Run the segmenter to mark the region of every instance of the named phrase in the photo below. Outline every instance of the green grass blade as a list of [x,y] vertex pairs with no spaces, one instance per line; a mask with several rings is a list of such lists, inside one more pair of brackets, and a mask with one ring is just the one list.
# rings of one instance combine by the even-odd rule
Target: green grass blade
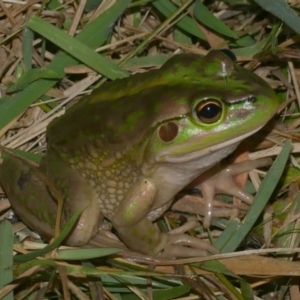
[[253,0],[258,4],[265,10],[269,12],[279,18],[297,33],[300,34],[300,19],[298,15],[296,13],[289,5],[285,0]]
[[61,260],[85,260],[102,257],[110,255],[123,251],[122,249],[114,248],[93,248],[83,249],[79,248],[77,249],[61,249],[56,252],[55,258]]
[[105,58],[97,53],[91,48],[72,37],[63,31],[54,26],[40,18],[33,16],[27,23],[27,27],[38,33],[71,55],[87,65],[99,73],[113,80],[119,78],[127,77],[130,74],[124,70],[112,61]]
[[[4,99],[0,105],[0,128],[4,128],[11,120],[15,118],[27,109],[27,107],[37,100],[49,90],[53,86],[58,82],[55,80],[50,80],[40,79],[31,84],[24,90],[13,97]],[[90,47],[95,49],[103,44],[106,40],[112,29],[111,24],[117,20],[131,2],[130,0],[125,0],[121,1],[117,1],[113,6],[83,29],[75,38]],[[78,60],[64,52],[60,52],[51,62],[48,66],[49,69],[57,73],[61,79],[65,76],[64,69],[65,67],[78,64]]]
[[69,234],[73,228],[78,219],[81,212],[82,211],[77,211],[66,224],[61,232],[57,238],[55,239],[53,243],[48,245],[42,249],[26,254],[18,255],[14,256],[14,261],[17,262],[24,262],[32,260],[38,256],[42,256],[55,249],[59,247],[64,240]]
[[209,10],[200,0],[196,0],[195,3],[194,13],[196,17],[200,22],[208,27],[214,31],[231,38],[237,39],[238,37],[236,33],[229,28],[221,21],[212,14]]
[[[182,19],[175,25],[184,30],[190,34],[203,40],[207,40],[206,39],[204,35],[200,30],[199,27],[195,21],[191,18],[187,16]],[[171,1],[167,0],[157,0],[159,1],[154,1],[153,4],[156,8],[158,10],[167,18],[171,16],[178,8],[178,7],[174,5]]]
[[232,220],[231,220],[226,228],[226,229],[213,244],[217,249],[221,250],[225,245],[231,241],[238,230],[239,228],[240,222],[238,219],[234,219]]
[[33,33],[31,30],[26,27],[25,27],[23,32],[22,47],[23,62],[25,70],[26,71],[30,70],[31,69],[32,61],[32,53],[33,37],[34,39]]
[[29,84],[39,79],[57,79],[59,78],[58,74],[51,70],[47,68],[40,68],[36,69],[31,69],[25,73],[12,85],[8,87],[7,92],[7,93],[11,93],[25,89]]
[[[13,274],[12,270],[13,262],[13,229],[11,224],[9,221],[5,220],[0,225],[0,289],[13,280]],[[6,300],[13,300],[13,293],[11,292],[1,299]]]
[[178,286],[173,288],[159,291],[154,291],[153,294],[153,299],[164,299],[166,300],[171,299],[175,299],[183,296],[190,291],[191,288],[187,285],[181,285],[183,286]]

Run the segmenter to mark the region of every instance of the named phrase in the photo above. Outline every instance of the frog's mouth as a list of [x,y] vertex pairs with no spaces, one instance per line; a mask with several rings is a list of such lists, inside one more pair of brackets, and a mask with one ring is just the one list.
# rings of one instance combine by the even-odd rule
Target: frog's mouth
[[[157,158],[157,162],[176,163],[183,163],[192,161],[198,159],[202,157],[213,155],[214,153],[222,150],[223,155],[217,160],[220,161],[234,151],[241,141],[252,135],[266,125],[264,124],[253,130],[242,135],[226,141],[219,144],[215,145],[202,149],[192,151],[188,151],[184,153],[180,154],[172,154],[172,147],[167,149],[166,151],[160,152]],[[193,141],[189,144],[195,144]],[[187,143],[187,148],[189,145]]]

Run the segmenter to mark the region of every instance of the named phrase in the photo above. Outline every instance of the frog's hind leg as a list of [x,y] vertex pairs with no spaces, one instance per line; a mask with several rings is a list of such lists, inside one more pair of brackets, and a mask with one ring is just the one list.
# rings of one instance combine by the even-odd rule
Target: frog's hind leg
[[99,227],[103,220],[97,194],[96,194],[95,190],[87,179],[82,176],[82,174],[67,163],[61,159],[60,155],[51,150],[51,154],[46,156],[41,163],[41,167],[52,180],[57,188],[59,189],[64,197],[63,224],[69,220],[78,210],[81,211],[80,217],[71,233],[64,243],[73,246],[80,246],[87,245],[91,239],[99,232]]
[[7,195],[14,210],[24,223],[47,239],[52,238],[54,234],[55,218],[57,209],[57,205],[49,193],[42,179],[43,175],[39,169],[16,157],[10,156],[5,158],[0,168],[0,181]]
[[45,183],[45,177],[54,183],[64,197],[64,207],[61,225],[63,226],[73,215],[78,210],[82,211],[75,227],[64,242],[64,244],[75,246],[80,246],[88,244],[89,240],[98,232],[99,225],[102,221],[101,212],[97,200],[96,194],[84,178],[75,170],[57,156],[52,154],[50,158],[46,157],[43,161],[43,169],[34,167],[22,160],[11,156],[5,159],[0,169],[0,180],[5,190],[14,210],[24,223],[47,239],[51,239],[54,235],[54,230],[57,212],[57,202],[49,191]]

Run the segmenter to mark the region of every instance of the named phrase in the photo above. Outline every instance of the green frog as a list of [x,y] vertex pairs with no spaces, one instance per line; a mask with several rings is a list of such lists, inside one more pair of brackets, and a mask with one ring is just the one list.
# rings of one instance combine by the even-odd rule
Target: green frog
[[[62,116],[52,121],[47,128],[47,152],[38,168],[33,167],[21,159],[11,156],[5,159],[0,170],[0,180],[16,213],[30,227],[47,239],[53,238],[57,207],[57,203],[39,174],[45,174],[64,197],[62,224],[66,223],[78,208],[82,211],[76,226],[65,241],[66,245],[81,246],[89,244],[97,235],[104,217],[109,220],[121,239],[129,249],[152,256],[173,257],[191,257],[218,252],[212,245],[179,231],[173,234],[163,233],[153,224],[170,206],[175,195],[200,175],[210,169],[235,150],[240,142],[260,129],[273,117],[278,106],[276,94],[264,80],[236,63],[234,59],[222,51],[213,50],[204,57],[193,54],[182,54],[172,57],[159,69],[121,79],[105,84],[73,106]],[[211,201],[208,201],[206,219],[211,215]],[[239,189],[235,187],[227,194],[239,194]],[[213,190],[218,190],[217,183]]]

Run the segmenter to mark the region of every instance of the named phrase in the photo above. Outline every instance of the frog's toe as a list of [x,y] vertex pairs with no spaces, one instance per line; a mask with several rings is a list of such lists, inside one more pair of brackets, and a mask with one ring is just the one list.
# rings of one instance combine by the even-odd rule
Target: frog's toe
[[163,249],[159,255],[163,257],[189,257],[206,256],[210,254],[218,254],[219,250],[214,247],[207,242],[203,241],[198,238],[186,235],[187,234],[168,234],[167,242]]
[[243,189],[236,184],[233,178],[235,176],[244,173],[249,172],[256,168],[264,167],[272,164],[272,158],[261,158],[255,160],[245,161],[229,165],[221,170],[217,177],[215,189],[219,192],[228,194],[237,198],[250,205],[252,204],[253,200],[253,196],[248,193]]
[[176,228],[175,228],[168,232],[170,234],[182,234],[188,231],[200,226],[200,223],[197,218],[190,218],[186,223]]
[[89,241],[89,245],[101,248],[119,248],[124,250],[128,250],[124,243],[123,243],[114,236],[111,232],[107,232],[102,230],[99,230],[97,234]]

